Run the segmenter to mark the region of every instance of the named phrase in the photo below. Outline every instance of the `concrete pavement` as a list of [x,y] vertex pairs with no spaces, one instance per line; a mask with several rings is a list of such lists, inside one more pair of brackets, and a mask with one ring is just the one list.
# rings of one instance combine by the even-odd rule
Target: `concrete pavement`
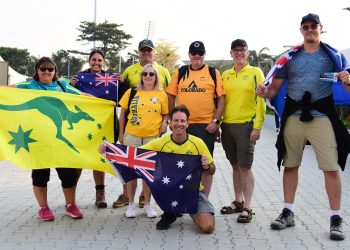
[[[216,210],[216,229],[212,235],[203,235],[196,228],[190,217],[186,215],[178,219],[167,231],[156,231],[155,226],[158,219],[149,219],[141,214],[136,219],[129,219],[124,216],[125,207],[117,209],[111,208],[113,202],[121,192],[122,188],[119,180],[110,175],[106,177],[106,191],[108,207],[100,210],[94,206],[95,193],[92,172],[84,169],[77,190],[77,201],[84,214],[84,219],[74,220],[64,215],[64,198],[56,172],[52,171],[48,189],[49,204],[55,215],[55,222],[40,222],[36,216],[38,207],[32,191],[31,172],[22,170],[5,161],[0,163],[0,249],[189,249],[350,249],[350,165],[342,172],[343,186],[342,213],[344,220],[344,230],[347,236],[344,241],[338,242],[329,240],[329,207],[324,187],[323,174],[318,170],[314,154],[310,146],[306,147],[301,168],[296,203],[294,207],[296,218],[296,227],[278,231],[270,230],[270,222],[276,218],[281,211],[283,205],[282,182],[282,173],[277,172],[275,143],[276,135],[273,128],[273,119],[268,117],[262,133],[262,139],[257,143],[255,159],[253,166],[256,182],[253,200],[253,209],[255,216],[250,224],[243,225],[236,222],[238,214],[228,215],[220,215],[220,207],[230,204],[233,198],[232,171],[220,144],[216,144],[215,159],[217,168],[210,198]],[[160,216],[161,212],[158,206],[154,206]],[[138,194],[141,185],[139,181]]]

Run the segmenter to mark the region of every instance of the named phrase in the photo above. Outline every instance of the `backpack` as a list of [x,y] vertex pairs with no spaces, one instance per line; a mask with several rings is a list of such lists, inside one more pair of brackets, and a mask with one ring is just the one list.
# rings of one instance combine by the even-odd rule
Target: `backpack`
[[[181,78],[183,81],[184,79],[189,77],[189,72],[188,68],[191,66],[187,65],[182,65],[178,70],[178,80],[177,84],[179,84]],[[209,71],[211,77],[214,82],[214,89],[215,95],[214,99],[215,107],[217,107],[217,103],[216,88],[217,83],[216,74],[216,68],[213,66],[208,65]]]

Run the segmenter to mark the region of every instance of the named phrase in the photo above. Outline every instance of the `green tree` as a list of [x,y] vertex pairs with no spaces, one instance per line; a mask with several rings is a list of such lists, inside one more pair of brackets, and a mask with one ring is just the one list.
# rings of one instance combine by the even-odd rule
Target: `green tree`
[[9,62],[9,66],[19,73],[25,75],[30,76],[34,75],[35,71],[35,64],[38,59],[30,54],[27,49],[22,49],[7,47],[0,47],[0,54],[3,59],[8,62]]
[[111,54],[119,54],[120,51],[126,48],[130,43],[126,42],[133,37],[119,28],[123,25],[121,24],[110,23],[106,21],[102,23],[97,23],[85,21],[82,21],[78,29],[82,33],[78,37],[77,41],[84,41],[91,42],[96,41],[96,47],[100,48],[106,55]]
[[181,58],[177,51],[178,51],[178,47],[177,47],[172,43],[169,42],[165,40],[161,40],[155,47],[154,61],[155,61],[161,65],[168,69],[171,75],[175,72],[177,65],[178,60]]
[[83,65],[85,60],[82,59],[75,56],[71,55],[69,51],[65,50],[60,50],[55,53],[52,54],[52,58],[55,63],[57,64],[59,75],[62,76],[70,78],[72,75],[80,71],[82,66]]
[[267,47],[263,47],[258,53],[254,50],[250,50],[249,53],[248,59],[250,64],[253,66],[260,67],[265,75],[267,75],[267,74],[273,65],[274,61],[275,61],[274,57],[269,54],[269,50]]

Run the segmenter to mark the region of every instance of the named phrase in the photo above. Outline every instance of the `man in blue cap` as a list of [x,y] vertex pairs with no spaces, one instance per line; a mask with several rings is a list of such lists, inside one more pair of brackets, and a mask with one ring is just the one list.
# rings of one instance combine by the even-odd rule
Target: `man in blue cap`
[[333,72],[347,92],[350,92],[350,67],[344,56],[338,51],[320,40],[323,27],[318,15],[310,13],[302,18],[300,30],[304,38],[304,45],[296,47],[293,55],[277,74],[268,87],[263,85],[258,86],[256,93],[263,98],[270,98],[275,96],[287,79],[288,81],[286,102],[282,117],[280,132],[276,144],[279,159],[278,164],[282,161],[284,168],[283,178],[284,208],[278,218],[271,223],[272,229],[278,230],[295,226],[293,209],[293,205],[298,184],[298,172],[304,148],[307,141],[311,144],[315,153],[319,168],[324,173],[325,185],[330,207],[330,239],[335,240],[341,240],[345,238],[342,228],[342,219],[340,215],[341,195],[341,181],[339,170],[344,168],[350,149],[350,137],[348,131],[339,119],[335,110],[332,92],[333,81],[327,81],[319,76],[325,73]]

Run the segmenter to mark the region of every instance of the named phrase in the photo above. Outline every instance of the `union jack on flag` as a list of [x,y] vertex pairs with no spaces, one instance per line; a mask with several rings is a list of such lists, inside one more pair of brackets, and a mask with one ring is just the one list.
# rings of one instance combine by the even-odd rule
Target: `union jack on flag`
[[[132,147],[128,147],[122,148],[117,147],[112,144],[108,143],[108,146],[110,150],[109,152],[106,152],[106,156],[111,163],[118,163],[128,168],[135,170],[137,174],[143,175],[143,177],[148,179],[148,181],[152,182],[154,181],[155,161],[149,158],[155,157],[157,153],[153,151],[139,152],[143,150]],[[127,183],[130,180],[126,180]]]
[[78,82],[75,87],[84,92],[89,93],[94,96],[97,97],[109,100],[116,101],[118,100],[118,93],[120,88],[118,79],[116,77],[116,73],[78,73],[77,76]]
[[156,202],[163,211],[171,213],[193,213],[197,212],[199,188],[202,171],[201,156],[197,155],[187,155],[152,151],[138,148],[105,142],[106,148],[105,157],[111,164],[113,168],[124,183],[132,180],[136,178],[142,178],[148,185]]
[[118,79],[116,77],[116,73],[109,74],[109,73],[102,74],[96,73],[97,77],[95,77],[96,85],[97,86],[101,84],[104,84],[104,86],[108,86],[109,84],[110,83],[116,86],[118,86]]

